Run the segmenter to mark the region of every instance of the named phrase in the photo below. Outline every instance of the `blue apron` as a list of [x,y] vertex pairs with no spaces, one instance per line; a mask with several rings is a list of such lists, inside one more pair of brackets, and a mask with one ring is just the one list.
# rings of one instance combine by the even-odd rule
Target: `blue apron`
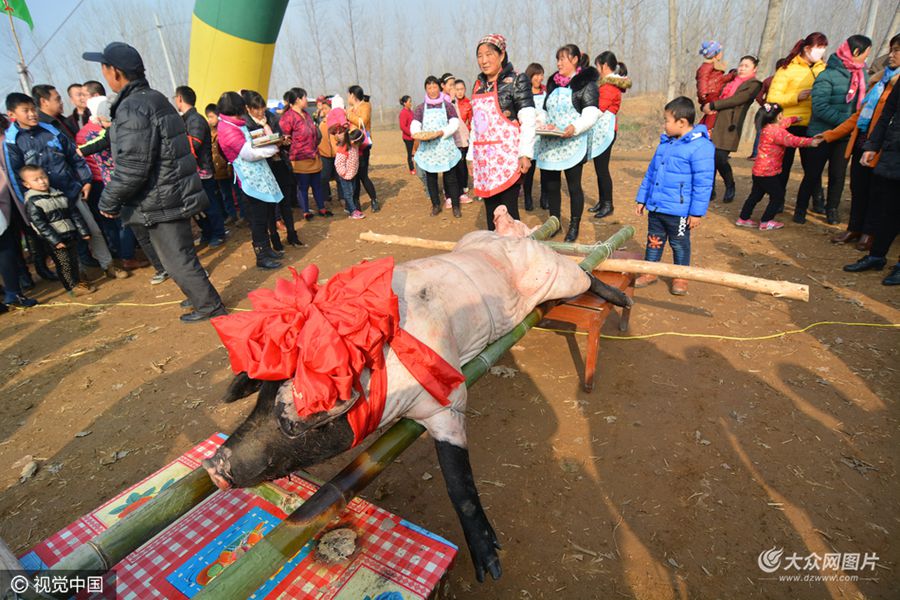
[[613,141],[615,134],[616,115],[609,111],[601,111],[599,119],[589,132],[589,140],[590,144],[589,155],[591,159],[595,158],[607,150]]
[[[240,181],[242,191],[252,198],[270,203],[277,203],[282,200],[283,195],[267,161],[263,159],[256,161],[248,161],[238,156],[232,163],[235,174]],[[240,127],[246,142],[251,143],[251,137],[246,126]]]
[[[420,143],[414,158],[415,163],[423,170],[430,173],[445,173],[454,167],[461,160],[462,155],[452,136],[448,138],[439,138]],[[438,107],[429,109],[428,104],[424,105],[422,131],[435,131],[443,129],[449,121],[443,101]]]
[[[585,159],[588,149],[588,132],[568,138],[544,136],[541,141],[537,158],[537,167],[542,170],[563,171],[577,165]],[[563,130],[575,121],[580,115],[572,103],[572,90],[567,87],[558,87],[549,96],[546,104],[547,122],[556,126],[558,130]]]

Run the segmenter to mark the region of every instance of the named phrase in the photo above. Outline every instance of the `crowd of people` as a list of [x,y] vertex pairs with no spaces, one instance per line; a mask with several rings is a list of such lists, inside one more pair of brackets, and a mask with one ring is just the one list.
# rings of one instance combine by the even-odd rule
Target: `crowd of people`
[[[107,279],[127,278],[132,270],[153,266],[152,285],[172,278],[185,295],[183,322],[198,322],[227,312],[196,255],[197,247],[225,245],[231,225],[249,224],[256,268],[280,269],[285,245],[302,246],[292,211],[299,208],[304,220],[333,217],[332,200],[337,199],[350,219],[366,218],[360,192],[365,189],[373,213],[382,209],[369,173],[372,139],[370,99],[357,84],[342,94],[316,97],[314,111],[304,88],[291,87],[274,109],[257,90],[228,90],[199,114],[195,91],[180,85],[171,100],[149,87],[138,51],[118,41],[83,58],[99,63],[105,84],[92,80],[66,88],[73,112],[64,115],[62,97],[53,85],[35,85],[31,94],[8,94],[0,144],[0,267],[5,305],[27,308],[37,303],[25,293],[36,285],[27,261],[40,279],[59,282],[71,296],[95,291],[85,271],[99,268]],[[690,235],[716,197],[715,174],[724,180],[723,204],[735,201],[738,191],[729,158],[740,144],[747,113],[758,102],[751,185],[735,225],[766,231],[782,229],[787,183],[798,147],[803,173],[793,212],[793,223],[803,225],[811,212],[837,225],[848,163],[851,195],[848,228],[832,239],[835,244],[852,244],[866,255],[843,269],[852,272],[884,268],[900,222],[900,118],[896,117],[900,71],[900,34],[890,40],[890,52],[867,65],[873,42],[863,35],[851,35],[826,59],[828,38],[818,31],[798,41],[766,80],[757,78],[758,58],[746,54],[732,71],[723,63],[724,49],[716,40],[702,43],[697,78],[697,103],[683,95],[664,105],[664,132],[636,197],[636,212],[648,218],[645,260],[659,261],[668,242],[676,264],[690,265]],[[493,229],[493,213],[501,205],[518,220],[520,197],[525,211],[543,210],[562,220],[562,180],[565,176],[569,201],[565,242],[577,240],[584,210],[583,167],[593,161],[599,201],[587,210],[600,220],[615,211],[610,163],[623,95],[631,86],[626,66],[609,50],[592,59],[575,44],[562,45],[556,53],[556,71],[547,78],[542,64],[530,63],[523,73],[513,67],[504,36],[489,33],[474,48],[479,73],[471,87],[451,73],[425,78],[422,103],[403,95],[399,120],[410,174],[420,177],[433,216],[449,208],[458,219],[462,205],[477,199],[484,203],[487,227]],[[887,285],[900,284],[900,262],[883,281]],[[687,281],[675,279],[672,294],[687,294]],[[753,220],[754,209],[766,195],[769,200],[758,221]],[[637,287],[654,284],[656,276],[641,275]],[[534,179],[540,169],[540,196],[535,204]]]

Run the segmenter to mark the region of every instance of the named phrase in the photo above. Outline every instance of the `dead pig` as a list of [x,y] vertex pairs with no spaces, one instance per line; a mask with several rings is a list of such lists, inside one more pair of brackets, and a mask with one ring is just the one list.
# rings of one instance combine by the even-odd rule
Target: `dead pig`
[[[541,302],[575,296],[589,290],[622,307],[631,303],[625,294],[598,281],[569,260],[526,236],[528,230],[501,212],[496,218],[497,232],[477,231],[463,237],[452,252],[393,266],[388,284],[396,298],[399,329],[427,347],[435,356],[434,362],[447,364],[459,376],[443,398],[426,390],[435,387],[400,349],[399,336],[386,343],[374,359],[379,366],[352,373],[355,380],[332,404],[321,404],[321,410],[309,410],[313,387],[293,372],[264,382],[240,372],[229,387],[225,401],[230,402],[259,391],[255,409],[204,466],[220,488],[253,486],[323,461],[352,447],[375,429],[403,416],[422,423],[433,437],[448,492],[463,529],[479,582],[487,570],[496,580],[501,574],[496,536],[480,502],[469,459],[465,423],[467,391],[458,370],[492,342],[508,332]],[[307,361],[320,361],[332,348],[322,345],[296,360],[307,370]],[[214,322],[229,351],[233,368],[242,366],[219,324],[233,316]],[[252,350],[260,355],[278,353],[265,342],[257,342]],[[369,404],[377,404],[378,386],[383,385],[383,407],[376,411]],[[238,328],[240,333],[258,334],[258,325],[249,324]],[[275,321],[277,331],[291,320],[290,316]],[[320,334],[306,340],[312,347],[322,342]],[[343,378],[345,371],[331,378]],[[311,372],[314,381],[319,372]]]

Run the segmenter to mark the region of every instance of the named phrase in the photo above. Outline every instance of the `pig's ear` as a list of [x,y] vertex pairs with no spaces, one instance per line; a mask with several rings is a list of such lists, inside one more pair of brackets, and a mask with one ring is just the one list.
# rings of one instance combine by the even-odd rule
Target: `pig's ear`
[[337,401],[334,406],[329,410],[302,417],[298,414],[291,389],[291,379],[280,386],[276,395],[276,412],[280,426],[286,435],[293,437],[301,435],[307,431],[324,425],[337,419],[346,413],[353,407],[360,397],[359,393],[355,391],[352,399],[345,401]]
[[223,399],[223,403],[230,403],[248,396],[254,393],[258,392],[263,382],[260,380],[251,379],[246,372],[240,372],[233,380],[229,386]]

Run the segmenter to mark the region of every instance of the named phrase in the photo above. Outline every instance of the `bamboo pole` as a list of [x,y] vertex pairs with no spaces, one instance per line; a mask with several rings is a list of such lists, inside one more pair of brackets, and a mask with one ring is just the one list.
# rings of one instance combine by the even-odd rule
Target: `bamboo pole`
[[[381,234],[370,231],[359,233],[359,240],[368,241],[446,251],[452,251],[456,245],[456,242],[435,240],[408,236],[402,236],[390,234]],[[556,217],[552,216],[528,237],[538,240],[544,240],[555,232],[559,227],[559,222]]]
[[127,518],[116,523],[88,542],[78,547],[70,554],[51,568],[55,570],[107,570],[183,515],[212,493],[216,488],[205,469],[198,468],[181,479],[140,508]]
[[[788,281],[765,279],[692,266],[684,266],[638,260],[608,258],[603,263],[603,269],[609,271],[648,274],[678,278],[756,292],[805,302],[809,302],[809,286]],[[452,250],[456,243],[421,238],[373,233],[372,231],[359,234],[361,240],[447,251]],[[597,245],[547,241],[541,242],[561,254],[576,256],[584,256],[594,251]]]
[[[424,432],[425,428],[414,421],[402,418],[339,473],[323,486],[291,515],[271,531],[237,562],[228,568],[195,596],[195,600],[226,600],[247,598],[341,512],[343,508]],[[532,311],[512,330],[491,344],[462,368],[467,388],[473,384],[510,348],[541,320],[552,303],[545,303]],[[634,229],[628,225],[596,248],[580,265],[589,272],[633,235]],[[552,234],[556,228],[542,228],[536,233],[539,237]]]

